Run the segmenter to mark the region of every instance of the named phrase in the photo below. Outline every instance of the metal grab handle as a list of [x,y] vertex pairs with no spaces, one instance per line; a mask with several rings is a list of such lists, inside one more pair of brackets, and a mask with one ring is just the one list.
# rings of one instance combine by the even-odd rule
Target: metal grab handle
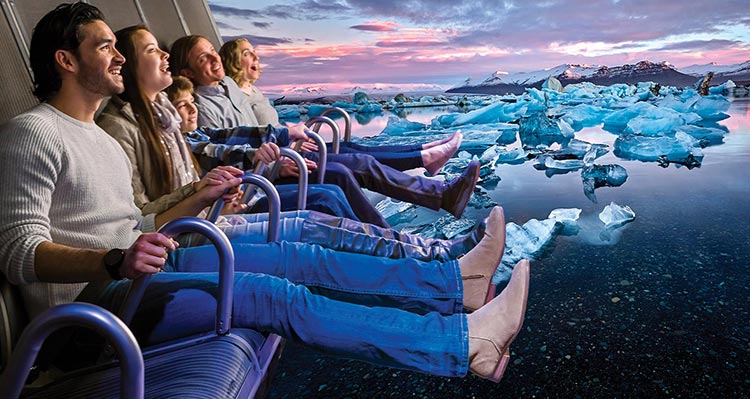
[[84,326],[104,336],[111,342],[119,357],[121,370],[120,393],[120,398],[134,398],[139,399],[144,397],[144,379],[145,374],[143,357],[137,341],[127,326],[110,312],[98,306],[87,303],[69,303],[50,308],[31,321],[22,334],[3,373],[0,377],[0,396],[14,398],[19,397],[24,386],[30,370],[46,338],[55,331],[65,327],[74,326]]
[[[231,321],[234,281],[234,253],[228,238],[219,228],[209,221],[195,217],[187,217],[174,220],[164,225],[159,232],[171,237],[183,233],[197,233],[206,237],[215,247],[219,255],[219,295],[217,301],[217,310],[215,326],[217,335],[223,335],[229,332],[231,325]],[[124,300],[119,312],[120,319],[126,324],[130,324],[137,308],[142,299],[151,276],[147,274],[133,281]]]
[[298,195],[297,210],[306,210],[306,203],[308,188],[308,174],[309,172],[305,160],[298,152],[286,147],[282,147],[280,150],[280,154],[293,160],[297,165],[299,170],[298,187]]
[[[322,112],[320,116],[326,116],[333,113],[339,113],[343,118],[345,122],[344,141],[349,143],[351,136],[351,119],[349,114],[344,109],[337,107],[332,107]],[[319,131],[320,123],[316,123],[316,125],[314,129],[316,132]]]
[[[322,137],[318,134],[314,132],[309,130],[305,130],[305,134],[310,138],[313,139],[318,147],[318,162],[317,166],[318,176],[318,184],[323,184],[327,165],[327,147],[325,142]],[[295,144],[293,149],[298,152],[299,152],[303,143],[302,141],[295,142]]]
[[[250,172],[247,172],[242,178],[244,183],[251,183],[257,186],[264,191],[267,197],[269,205],[269,229],[267,238],[268,242],[277,242],[279,235],[278,228],[280,221],[280,211],[281,207],[279,194],[276,189],[270,181],[264,177]],[[206,220],[213,223],[217,220],[224,205],[224,198],[219,198],[214,203],[210,209]]]
[[[299,171],[298,186],[299,184],[298,193],[298,202],[297,206],[298,210],[304,210],[306,207],[306,202],[308,187],[308,169],[305,161],[299,153],[287,147],[280,147],[279,149],[282,157],[287,157],[293,160],[298,167]],[[270,176],[277,176],[282,165],[281,156],[273,166]]]
[[[332,152],[337,155],[339,152],[340,131],[338,125],[331,119],[327,117],[323,116],[318,116],[311,118],[305,122],[306,126],[310,127],[317,124],[318,126],[322,123],[327,124],[331,129],[333,134],[332,143]],[[313,129],[316,133],[315,129]]]

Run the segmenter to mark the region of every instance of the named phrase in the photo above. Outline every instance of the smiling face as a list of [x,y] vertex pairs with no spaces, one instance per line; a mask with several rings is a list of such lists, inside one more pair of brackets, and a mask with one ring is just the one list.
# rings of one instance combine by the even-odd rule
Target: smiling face
[[83,38],[74,56],[78,64],[78,69],[75,74],[75,79],[82,88],[94,94],[104,97],[115,95],[123,92],[124,88],[123,80],[120,74],[125,59],[115,48],[115,35],[104,21],[98,20],[80,27],[80,33]]
[[240,56],[240,67],[244,74],[244,78],[252,84],[259,79],[261,71],[258,57],[252,45],[247,41],[241,41],[239,46]]
[[181,90],[177,94],[172,103],[177,110],[182,120],[180,127],[181,133],[190,132],[197,129],[197,109],[194,103],[194,99],[191,93],[187,91]]
[[200,38],[195,46],[188,53],[188,67],[181,72],[193,81],[198,85],[205,86],[216,85],[226,76],[219,55],[215,50],[212,44],[204,38]]
[[156,98],[156,94],[166,88],[172,83],[172,79],[168,62],[169,54],[160,49],[154,36],[149,32],[145,30],[140,30],[135,33],[134,41],[136,69],[135,70],[139,86],[147,98],[153,101]]

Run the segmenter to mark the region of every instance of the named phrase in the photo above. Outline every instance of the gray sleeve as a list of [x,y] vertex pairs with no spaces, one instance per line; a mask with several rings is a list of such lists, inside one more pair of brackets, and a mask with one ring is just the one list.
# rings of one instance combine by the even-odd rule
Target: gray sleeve
[[39,281],[34,270],[35,251],[40,242],[51,241],[49,212],[53,194],[64,159],[63,146],[59,137],[49,125],[36,117],[25,116],[11,121],[0,130],[0,185],[4,192],[0,199],[0,268],[12,284],[21,285]]

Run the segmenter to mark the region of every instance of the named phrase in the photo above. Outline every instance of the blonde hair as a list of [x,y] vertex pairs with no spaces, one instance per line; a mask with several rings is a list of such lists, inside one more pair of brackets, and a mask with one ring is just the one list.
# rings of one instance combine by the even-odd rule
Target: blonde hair
[[[240,48],[241,43],[244,42],[251,44],[246,38],[238,38],[227,41],[223,44],[219,52],[225,72],[229,76],[241,87],[245,80],[247,80],[241,66],[241,58],[242,54]],[[252,85],[255,81],[250,81]]]

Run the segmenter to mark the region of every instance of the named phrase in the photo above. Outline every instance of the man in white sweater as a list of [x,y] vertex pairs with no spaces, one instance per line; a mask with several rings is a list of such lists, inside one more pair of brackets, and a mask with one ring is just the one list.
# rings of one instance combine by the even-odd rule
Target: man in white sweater
[[35,94],[43,103],[8,122],[0,131],[0,185],[5,191],[0,201],[0,255],[2,270],[10,282],[20,286],[29,313],[33,316],[54,305],[74,301],[87,282],[123,277],[134,278],[144,273],[155,273],[165,264],[166,252],[175,248],[173,241],[159,233],[145,233],[176,217],[196,214],[227,188],[241,180],[226,172],[224,184],[209,187],[162,214],[143,217],[134,204],[130,180],[130,164],[119,144],[94,123],[94,115],[103,99],[124,90],[120,69],[125,60],[114,46],[115,36],[95,8],[78,3],[67,10],[71,26],[78,27],[62,40],[65,50],[54,47],[59,44],[47,39],[61,35],[43,19],[36,28],[43,30],[33,37],[31,44],[32,63],[35,67]]

